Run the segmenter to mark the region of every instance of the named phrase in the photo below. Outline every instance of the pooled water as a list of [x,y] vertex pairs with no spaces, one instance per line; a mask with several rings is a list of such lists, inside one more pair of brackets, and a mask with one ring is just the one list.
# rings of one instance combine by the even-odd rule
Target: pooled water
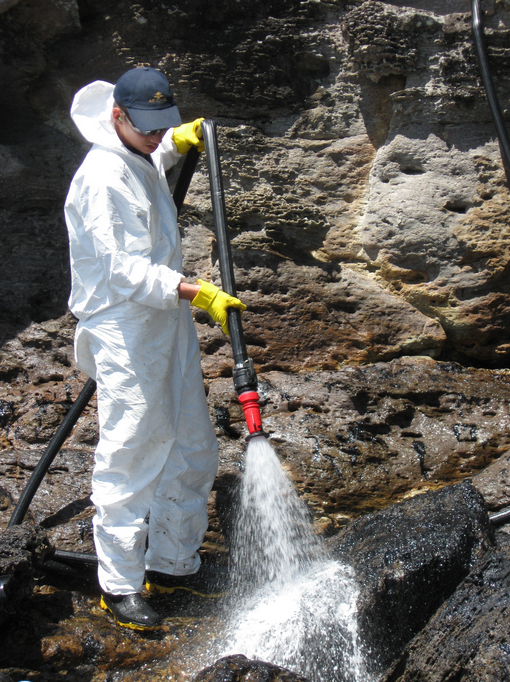
[[324,546],[313,530],[308,510],[283,470],[276,454],[265,438],[258,437],[251,440],[248,447],[232,549],[234,597],[226,642],[222,648],[222,655],[243,654],[249,658],[274,663],[306,676],[313,682],[364,682],[368,680],[358,646],[356,612],[357,589],[351,569],[329,558]]

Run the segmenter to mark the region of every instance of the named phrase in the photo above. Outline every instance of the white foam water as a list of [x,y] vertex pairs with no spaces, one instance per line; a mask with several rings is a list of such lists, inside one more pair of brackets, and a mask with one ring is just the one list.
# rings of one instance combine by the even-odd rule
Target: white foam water
[[351,569],[329,558],[323,544],[313,531],[307,509],[283,470],[276,454],[265,438],[257,437],[249,442],[232,549],[234,597],[226,642],[222,647],[222,655],[239,654],[279,665],[306,676],[312,682],[369,682],[358,645],[356,613],[357,588]]

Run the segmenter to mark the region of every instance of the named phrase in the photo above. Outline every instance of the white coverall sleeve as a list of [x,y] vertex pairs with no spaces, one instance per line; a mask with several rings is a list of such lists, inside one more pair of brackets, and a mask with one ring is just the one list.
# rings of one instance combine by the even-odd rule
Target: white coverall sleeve
[[170,128],[164,136],[158,148],[158,150],[165,172],[174,165],[178,163],[182,156],[178,151],[173,139],[173,134],[174,128]]
[[106,187],[98,185],[89,187],[87,192],[82,195],[82,214],[85,232],[89,232],[92,238],[89,242],[93,250],[92,257],[102,264],[104,280],[117,301],[130,300],[155,308],[164,309],[179,307],[179,296],[177,287],[184,278],[183,274],[164,265],[153,263],[150,256],[153,244],[150,229],[150,207],[141,205],[127,189],[122,187]]

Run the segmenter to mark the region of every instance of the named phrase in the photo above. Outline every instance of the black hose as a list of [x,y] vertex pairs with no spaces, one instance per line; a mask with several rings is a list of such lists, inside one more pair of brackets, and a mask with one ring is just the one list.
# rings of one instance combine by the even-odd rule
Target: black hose
[[181,211],[184,201],[186,195],[198,162],[200,154],[196,147],[192,147],[187,153],[173,193],[173,199],[179,214]]
[[510,184],[510,139],[504,122],[500,105],[496,95],[495,89],[489,66],[484,37],[483,26],[481,20],[480,0],[471,0],[472,18],[472,27],[474,39],[482,80],[486,93],[490,109],[497,133],[499,141],[500,150],[507,180]]
[[[215,226],[222,287],[224,291],[232,296],[237,297],[231,250],[228,232],[224,192],[218,148],[215,122],[211,120],[204,120],[201,125],[206,151],[206,157],[210,184],[213,214]],[[228,308],[228,323],[234,359],[234,384],[238,394],[257,389],[257,380],[252,361],[248,356],[242,326],[240,311],[234,308]]]

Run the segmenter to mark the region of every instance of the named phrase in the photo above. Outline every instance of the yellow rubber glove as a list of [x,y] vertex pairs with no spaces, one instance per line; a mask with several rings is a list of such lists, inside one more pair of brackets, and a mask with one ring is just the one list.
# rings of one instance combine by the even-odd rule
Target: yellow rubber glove
[[220,323],[225,334],[229,336],[227,308],[232,307],[242,311],[246,310],[246,306],[238,299],[227,294],[211,283],[199,279],[196,283],[201,286],[200,290],[191,302],[191,304],[204,310],[216,321]]
[[190,123],[180,125],[174,129],[172,138],[180,154],[184,154],[188,152],[192,146],[196,146],[199,152],[204,151],[205,147],[202,137],[201,123],[205,118],[200,118]]

